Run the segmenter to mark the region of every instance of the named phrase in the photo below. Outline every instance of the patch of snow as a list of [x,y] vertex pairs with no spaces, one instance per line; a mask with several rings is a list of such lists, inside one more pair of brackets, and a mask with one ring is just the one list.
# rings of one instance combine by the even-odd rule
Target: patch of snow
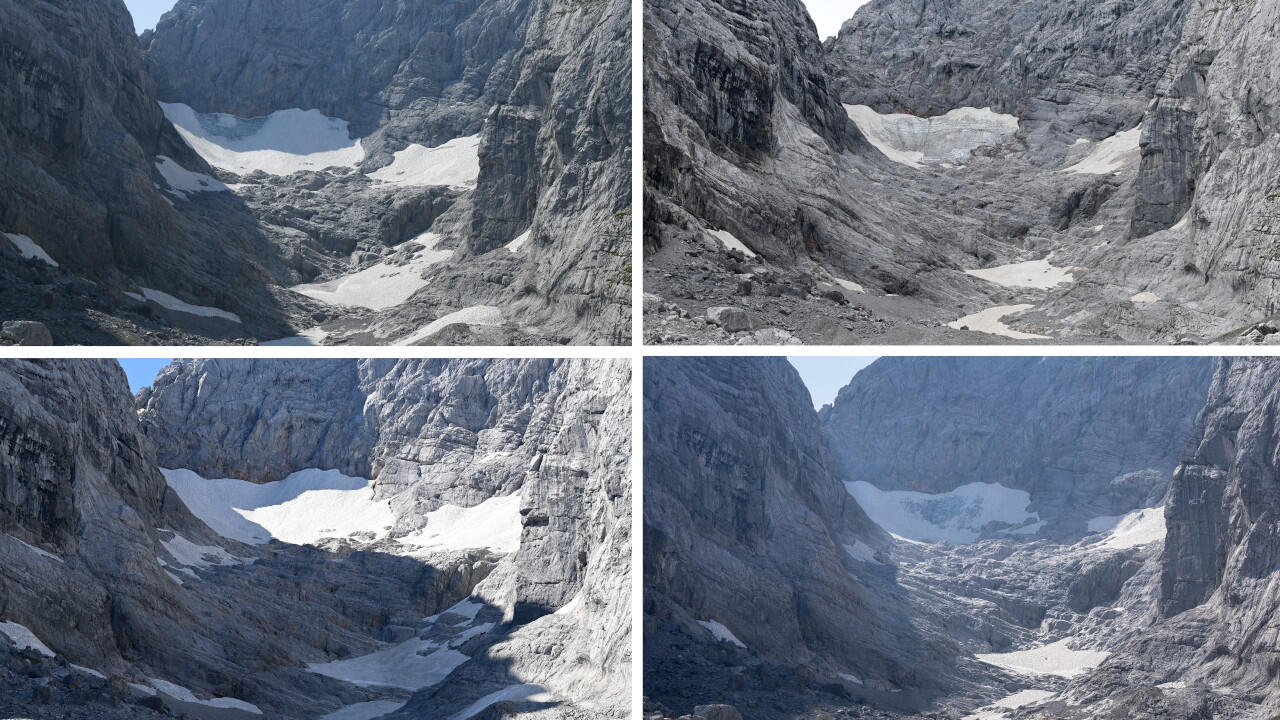
[[1139,142],[1141,134],[1141,125],[1130,130],[1120,132],[1099,142],[1082,160],[1067,168],[1063,171],[1078,174],[1110,174],[1120,171],[1126,167],[1137,163],[1140,158]]
[[162,540],[161,543],[177,563],[189,567],[197,567],[228,566],[240,564],[240,559],[233,556],[223,548],[216,546],[207,546],[194,543],[179,534],[175,533],[171,540]]
[[415,638],[360,657],[319,664],[309,664],[308,669],[312,672],[363,686],[395,687],[407,690],[417,690],[437,684],[458,666],[470,658],[466,655],[449,648],[439,648],[434,642]]
[[320,301],[334,305],[363,307],[376,310],[386,309],[402,304],[428,283],[422,276],[426,269],[453,256],[453,251],[436,249],[441,238],[438,234],[428,232],[397,247],[396,250],[415,244],[421,246],[405,264],[379,263],[354,273],[323,282],[298,285],[290,288],[294,291]]
[[484,623],[470,627],[448,640],[447,646],[451,648],[457,648],[461,646],[471,639],[484,634],[495,627],[495,623]]
[[454,505],[446,505],[426,514],[425,527],[411,534],[397,539],[399,543],[418,547],[425,550],[487,548],[498,553],[511,553],[519,548],[522,529],[520,514],[520,494],[516,492],[508,496],[491,497],[478,505],[465,508]]
[[103,673],[94,669],[74,664],[69,664],[70,667],[77,671],[102,679],[107,679]]
[[850,674],[842,673],[837,673],[840,677],[852,683],[861,685],[864,682],[856,676]]
[[156,167],[169,186],[170,193],[184,200],[189,199],[189,193],[196,192],[222,192],[231,190],[227,186],[209,175],[188,171],[177,162],[166,156],[157,156]]
[[845,550],[856,560],[864,562],[878,562],[875,558],[875,550],[861,540],[857,540],[854,545],[844,545]]
[[554,614],[559,615],[567,615],[576,612],[583,604],[582,592],[581,591],[570,600],[570,601],[560,608],[556,610]]
[[1156,686],[1158,689],[1184,689],[1187,687],[1187,683],[1183,681],[1174,681],[1170,682],[1162,683]]
[[479,174],[478,148],[481,137],[477,135],[456,138],[434,148],[413,144],[395,154],[392,164],[368,174],[372,179],[404,186],[438,186],[471,187],[475,185]]
[[1191,213],[1187,211],[1179,221],[1169,228],[1171,230],[1180,230],[1188,226],[1190,219]]
[[888,532],[920,542],[946,542],[954,544],[969,544],[979,539],[985,526],[993,522],[1019,526],[1039,520],[1037,514],[1028,512],[1030,497],[1026,491],[1011,489],[997,483],[969,483],[948,492],[934,494],[912,491],[885,491],[865,481],[846,482],[847,489],[870,518]]
[[505,246],[508,251],[514,253],[518,252],[527,242],[531,236],[531,230],[528,230],[517,237]]
[[881,114],[866,105],[844,105],[846,112],[869,142],[893,162],[916,168],[926,163],[963,164],[968,160],[972,151],[978,147],[1004,145],[1017,132],[1019,121],[1016,116],[997,113],[989,108],[964,107],[951,110],[944,115],[924,118],[906,114]]
[[738,250],[748,257],[753,258],[757,257],[756,253],[750,249],[735,236],[726,230],[707,230],[707,234],[718,241],[728,250]]
[[1015,672],[1025,674],[1040,675],[1044,674],[1070,678],[1079,675],[1101,664],[1109,654],[1104,651],[1074,650],[1068,646],[1070,639],[1064,639],[1041,647],[1005,653],[979,654],[975,656],[979,661]]
[[10,534],[4,533],[3,536],[19,544],[28,550],[42,557],[62,563],[64,562],[62,558],[54,554],[29,544]]
[[346,706],[319,718],[318,720],[374,720],[403,708],[407,701],[381,700],[377,701],[364,702]]
[[31,649],[42,655],[53,658],[56,654],[51,650],[28,628],[18,623],[10,621],[0,622],[0,634],[4,635],[12,645],[19,649]]
[[189,689],[171,682],[154,678],[148,678],[148,682],[158,691],[176,700],[215,708],[239,710],[261,716],[262,712],[256,705],[234,698],[218,697],[207,700],[198,699]]
[[183,103],[160,103],[165,115],[191,147],[212,166],[242,175],[258,171],[277,176],[285,176],[302,171],[316,171],[331,167],[355,167],[365,159],[365,153],[359,140],[351,138],[347,121],[325,116],[317,110],[288,109],[275,112],[268,116],[246,119],[220,113],[198,113]]
[[522,684],[511,686],[484,696],[453,716],[450,720],[467,720],[495,703],[504,702],[550,702],[552,698],[551,694],[542,686],[534,684]]
[[273,347],[308,347],[321,346],[329,333],[318,326],[303,331],[299,334],[269,341],[260,342],[260,346]]
[[[475,622],[478,612],[484,607],[484,603],[472,600],[471,598],[466,598],[449,608],[435,615],[426,618],[426,622],[431,623],[437,622],[440,618],[446,615],[460,616],[467,622],[471,623]],[[463,621],[453,621],[453,626]]]
[[310,469],[298,471],[279,481],[257,484],[235,479],[206,479],[192,471],[184,469],[161,469],[167,481],[194,514],[222,536],[250,544],[263,544],[273,539],[296,544],[313,544],[326,537],[346,537],[357,532],[371,532],[383,538],[396,520],[388,502],[374,500],[373,480],[350,477],[335,470]]
[[986,309],[976,313],[964,316],[955,321],[948,323],[948,327],[998,335],[1015,339],[1051,339],[1047,336],[1017,331],[1005,325],[1002,320],[1005,316],[1022,312],[1034,308],[1030,303],[1006,306],[998,306]]
[[849,280],[838,278],[834,278],[834,282],[847,290],[858,293],[866,293],[866,288],[857,283]]
[[1130,297],[1129,300],[1134,303],[1149,303],[1160,302],[1161,298],[1153,292],[1140,292]]
[[481,326],[497,326],[502,324],[505,318],[501,310],[494,306],[481,305],[462,309],[441,317],[410,335],[397,341],[396,345],[412,345],[424,341],[453,324],[460,323]]
[[1134,511],[1123,516],[1107,516],[1094,518],[1088,521],[1087,526],[1091,532],[1109,531],[1106,539],[1091,548],[1096,549],[1125,549],[1145,545],[1164,540],[1166,532],[1164,506],[1152,508],[1146,508]]
[[128,683],[129,687],[144,694],[152,696],[156,695],[156,689],[147,685],[136,683]]
[[1092,226],[1091,231],[1095,233],[1101,232],[1105,227],[1105,225]]
[[961,720],[1002,720],[1007,717],[1004,710],[1039,704],[1057,694],[1051,691],[1028,689],[1012,694],[976,711],[975,713],[966,716]]
[[27,259],[37,259],[52,267],[58,267],[59,265],[49,254],[29,237],[21,234],[5,233],[5,235],[15,247],[22,256]]
[[149,288],[141,288],[141,294],[128,292],[122,294],[137,300],[154,302],[170,310],[205,317],[211,317],[225,319],[237,323],[242,322],[238,315],[217,308],[189,304],[167,293]]
[[1073,270],[1053,267],[1047,258],[974,270],[965,270],[966,274],[1006,287],[1046,289],[1074,281]]
[[705,628],[720,642],[727,642],[741,648],[747,647],[724,625],[714,620],[698,620],[697,623]]

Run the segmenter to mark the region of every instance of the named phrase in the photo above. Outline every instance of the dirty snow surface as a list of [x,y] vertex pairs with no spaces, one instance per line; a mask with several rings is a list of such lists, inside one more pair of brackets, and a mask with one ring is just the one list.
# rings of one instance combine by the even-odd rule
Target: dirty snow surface
[[1139,140],[1141,133],[1141,125],[1130,130],[1121,132],[1096,143],[1085,157],[1064,171],[1076,174],[1109,174],[1121,171],[1127,167],[1136,165],[1140,158]]
[[21,234],[17,234],[5,233],[5,235],[22,256],[27,259],[37,259],[52,267],[58,267],[59,264],[42,248],[29,237]]
[[479,134],[451,140],[439,146],[430,148],[415,143],[396,153],[392,164],[368,174],[371,179],[406,186],[450,186],[463,188],[475,186],[479,173]]
[[974,270],[965,270],[966,274],[1006,287],[1048,289],[1074,280],[1071,270],[1052,266],[1047,258]]
[[912,491],[892,491],[882,490],[865,481],[846,482],[847,489],[870,518],[889,533],[916,542],[945,542],[955,544],[970,544],[983,536],[984,529],[996,533],[1038,529],[1039,516],[1027,511],[1031,496],[1025,491],[1011,489],[997,483],[969,483],[948,492],[934,494]]
[[164,113],[191,147],[212,166],[241,175],[261,171],[271,175],[285,176],[302,171],[317,171],[332,167],[355,167],[365,159],[365,153],[359,140],[351,138],[347,121],[325,116],[317,110],[285,109],[264,117],[244,118],[222,113],[201,113],[182,103],[161,103]]
[[1017,132],[1019,122],[1016,116],[997,113],[990,109],[966,107],[954,109],[941,116],[923,118],[907,114],[881,114],[866,105],[844,105],[846,112],[873,146],[893,162],[917,168],[927,163],[947,163],[962,164],[968,160],[972,151],[980,147],[1003,145]]
[[1012,329],[1003,322],[1004,317],[1032,309],[1034,306],[1030,304],[1018,304],[988,308],[979,312],[964,316],[955,321],[948,323],[948,327],[992,334],[1019,340],[1039,339],[1050,339],[1049,336],[1023,332]]
[[1041,647],[1004,653],[977,654],[976,658],[980,661],[1018,673],[1036,675],[1053,675],[1063,677],[1074,677],[1094,668],[1103,662],[1109,653],[1102,651],[1076,650],[1069,647],[1070,639],[1064,639]]
[[314,299],[334,305],[355,306],[377,310],[389,308],[402,304],[428,283],[422,276],[426,269],[452,257],[454,251],[437,249],[440,238],[438,234],[427,232],[397,247],[396,250],[405,250],[411,253],[407,262],[384,261],[356,272],[323,282],[298,285],[290,289]]

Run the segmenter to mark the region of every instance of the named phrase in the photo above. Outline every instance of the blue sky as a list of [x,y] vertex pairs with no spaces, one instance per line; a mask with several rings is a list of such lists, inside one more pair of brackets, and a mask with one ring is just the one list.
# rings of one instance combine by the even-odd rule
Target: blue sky
[[837,34],[842,24],[854,15],[855,11],[869,0],[803,0],[817,27],[819,38],[824,40]]
[[847,385],[854,375],[874,361],[877,357],[858,356],[860,357],[787,357],[792,365],[796,368],[809,391],[816,409],[834,400],[839,389]]
[[143,30],[153,29],[161,15],[174,7],[176,0],[125,0],[125,3],[133,17],[136,31],[140,34]]
[[117,359],[124,369],[128,378],[131,391],[136,394],[142,387],[150,386],[161,369],[170,363],[172,359],[157,359],[148,358],[144,359]]

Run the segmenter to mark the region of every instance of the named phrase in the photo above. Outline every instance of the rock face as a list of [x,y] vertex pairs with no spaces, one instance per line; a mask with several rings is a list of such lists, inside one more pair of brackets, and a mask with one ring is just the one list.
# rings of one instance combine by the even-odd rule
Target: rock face
[[[2,622],[21,623],[58,656],[111,678],[111,689],[131,681],[143,689],[86,691],[84,700],[115,709],[146,702],[205,718],[209,706],[166,690],[160,679],[186,687],[199,700],[219,697],[254,705],[270,717],[316,717],[352,704],[380,702],[408,717],[457,712],[491,694],[534,683],[544,700],[509,697],[521,710],[554,707],[553,717],[623,717],[628,706],[630,627],[630,372],[618,361],[327,361],[264,362],[190,361],[170,368],[134,408],[118,366],[98,361],[9,362],[0,367],[4,396],[0,426],[5,505],[0,520]],[[281,473],[340,464],[348,472],[366,470],[378,475],[373,493],[391,509],[391,537],[354,534],[300,546],[278,541],[253,546],[219,535],[190,513],[157,468],[174,463],[265,483]],[[405,554],[396,539],[428,526],[427,514],[448,504],[466,508],[518,493],[520,537],[516,550],[440,549]],[[451,675],[394,689],[336,679],[318,670],[407,645],[436,649],[458,666]],[[401,671],[413,678],[413,651]],[[201,443],[221,443],[226,452],[215,452]]]
[[1137,125],[1177,44],[1188,3],[1171,0],[1102,3],[1079,0],[1042,7],[1019,3],[955,0],[932,4],[913,0],[881,0],[856,13],[826,45],[827,54],[837,70],[836,85],[844,103],[871,106],[881,112],[904,112],[923,117],[941,115],[957,107],[986,107],[1019,117],[1029,140],[1037,146],[1059,133],[1068,144],[1082,135],[1097,141]]
[[1089,518],[1122,515],[1134,509],[1159,505],[1205,401],[1215,363],[1207,358],[883,358],[859,373],[820,414],[823,433],[845,481],[866,481],[882,489],[942,493],[970,483],[996,483],[1031,493],[1031,509],[1046,523],[1046,536],[1079,538]]
[[[646,330],[650,341],[664,343],[737,342],[745,338],[703,321],[706,308],[732,304],[754,313],[762,323],[810,343],[1137,342],[1268,342],[1274,281],[1276,129],[1268,64],[1276,44],[1274,3],[1070,2],[1041,7],[1014,2],[883,0],[862,6],[819,56],[811,51],[816,36],[799,3],[701,1],[646,10],[647,145],[646,290],[654,298]],[[938,121],[976,108],[1017,124],[1011,138],[991,137],[978,147],[931,147],[923,153],[882,130],[919,121],[900,112]],[[778,83],[792,95],[764,106],[750,94],[718,116],[697,109],[702,87],[726,87],[711,60],[730,57],[735,68],[803,66],[805,82]],[[788,113],[787,107],[829,106],[836,95],[869,143],[841,144],[813,113]],[[772,120],[753,133],[752,154],[728,153],[720,134],[739,112]],[[1050,263],[1062,276],[1016,277],[1029,263]],[[770,18],[762,26],[739,18]]]
[[[143,41],[161,100],[184,103],[202,111],[254,117],[297,106],[347,121],[368,156],[364,170],[374,171],[411,146],[436,147],[458,138],[478,136],[479,173],[471,190],[450,195],[435,187],[411,192],[332,173],[275,180],[247,191],[249,204],[271,224],[280,244],[296,244],[298,230],[339,257],[300,270],[306,280],[339,276],[367,267],[368,261],[347,268],[334,261],[358,249],[374,260],[428,229],[443,236],[445,247],[456,248],[452,261],[432,267],[423,289],[410,301],[362,320],[362,341],[386,342],[404,338],[441,317],[479,305],[507,310],[501,331],[475,328],[431,342],[534,342],[618,343],[628,341],[629,319],[629,9],[626,3],[498,0],[433,3],[332,1],[261,6],[242,0],[179,3]],[[349,325],[326,325],[333,339],[350,332]],[[514,251],[505,247],[521,236],[529,238]],[[372,223],[375,232],[353,232]]]
[[[680,714],[702,704],[724,702],[754,709],[763,716],[784,715],[788,703],[832,702],[846,696],[887,697],[893,688],[944,687],[955,681],[954,671],[936,670],[930,661],[958,650],[942,637],[923,638],[924,630],[901,615],[905,607],[886,565],[871,556],[886,558],[889,536],[871,523],[837,478],[804,388],[785,360],[768,358],[655,358],[647,361],[645,371],[645,618],[646,694]],[[860,687],[840,675],[859,677]]]
[[[0,138],[5,164],[0,173],[0,233],[24,236],[39,247],[57,267],[39,260],[21,260],[9,240],[3,242],[3,280],[0,302],[6,318],[41,321],[49,326],[57,343],[143,342],[163,326],[147,307],[120,294],[143,287],[156,288],[195,303],[225,307],[244,314],[248,333],[280,333],[287,308],[261,287],[262,279],[281,269],[277,253],[263,241],[251,216],[234,202],[219,202],[204,210],[184,214],[167,202],[156,161],[164,155],[191,172],[208,173],[209,167],[183,141],[163,116],[127,11],[120,0],[70,6],[43,0],[1,8],[0,50],[6,81],[0,89],[5,110]],[[120,315],[114,322],[103,314]]]

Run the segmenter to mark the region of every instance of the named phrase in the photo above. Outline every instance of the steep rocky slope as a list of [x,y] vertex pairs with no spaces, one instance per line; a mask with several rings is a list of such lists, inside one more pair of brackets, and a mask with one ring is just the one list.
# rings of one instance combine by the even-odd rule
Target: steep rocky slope
[[630,22],[627,3],[563,0],[371,1],[313,3],[181,2],[138,42],[121,0],[67,11],[50,2],[6,9],[12,123],[6,123],[2,231],[11,235],[1,252],[13,253],[4,300],[7,317],[46,322],[56,342],[278,342],[286,344],[621,343],[629,339]]
[[[799,1],[732,3],[703,0],[646,13],[647,148],[646,283],[649,339],[661,342],[818,343],[897,342],[1262,342],[1273,333],[1269,296],[1274,212],[1270,183],[1277,126],[1266,98],[1277,8],[1274,2],[1069,2],[1044,9],[1011,2],[882,0],[865,5],[815,54],[816,34]],[[867,144],[836,145],[806,116],[786,116],[769,104],[724,102],[765,121],[753,156],[730,156],[719,151],[713,127],[725,126],[689,110],[716,74],[714,57],[734,57],[743,68],[802,62],[814,72],[803,85],[782,81],[792,105],[841,103]],[[738,18],[772,18],[767,28]]]
[[299,302],[273,296],[264,282],[284,271],[281,254],[263,239],[245,205],[227,196],[186,212],[172,205],[158,159],[165,156],[195,174],[211,171],[164,118],[127,10],[120,0],[72,4],[39,0],[28,3],[7,3],[0,10],[0,48],[5,80],[0,86],[4,119],[0,124],[0,232],[9,236],[0,242],[0,310],[6,319],[40,321],[50,328],[56,342],[117,343],[180,343],[191,339],[167,308],[122,294],[147,287],[203,305],[216,305],[241,312],[242,322],[193,315],[185,327],[190,333],[218,339],[254,334],[270,337],[288,328],[283,319]]
[[702,704],[724,702],[752,708],[759,717],[788,717],[794,707],[832,707],[860,697],[879,705],[904,709],[961,682],[954,671],[936,661],[962,652],[924,618],[909,618],[906,596],[894,582],[887,561],[890,538],[868,519],[837,478],[801,380],[782,358],[652,358],[645,367],[645,694],[680,714]]
[[1180,718],[1207,717],[1271,718],[1280,708],[1275,686],[1276,635],[1274,630],[1276,569],[1274,517],[1277,499],[1274,491],[1277,396],[1280,385],[1280,367],[1270,358],[1232,358],[1222,360],[1186,458],[1174,476],[1166,516],[1168,532],[1163,553],[1156,612],[1160,620],[1147,632],[1129,640],[1097,673],[1073,685],[1067,699],[1073,707],[1060,717],[1096,717],[1103,712],[1141,718]]
[[1030,493],[1031,509],[1046,522],[1041,535],[1079,539],[1089,518],[1120,515],[1160,503],[1206,397],[1215,362],[1207,358],[1056,358],[883,358],[859,373],[820,414],[824,435],[846,481],[865,481],[884,489],[945,493],[971,483],[994,483]]
[[[140,707],[184,712],[199,718],[318,717],[467,717],[488,707],[498,717],[524,709],[550,717],[622,717],[629,699],[629,371],[624,363],[604,361],[191,361],[171,367],[138,402],[139,423],[118,367],[97,361],[12,362],[3,366],[8,434],[0,459],[6,466],[2,632],[15,648],[32,637],[57,664],[30,650],[23,661],[67,691],[6,695],[5,701],[71,707],[85,704],[126,717]],[[328,456],[277,452],[325,434],[324,426],[334,427]],[[341,425],[368,412],[370,420],[358,435],[339,437]],[[364,399],[352,408],[330,402],[355,392]],[[227,447],[221,456],[190,437]],[[364,475],[345,476],[328,461]]]

